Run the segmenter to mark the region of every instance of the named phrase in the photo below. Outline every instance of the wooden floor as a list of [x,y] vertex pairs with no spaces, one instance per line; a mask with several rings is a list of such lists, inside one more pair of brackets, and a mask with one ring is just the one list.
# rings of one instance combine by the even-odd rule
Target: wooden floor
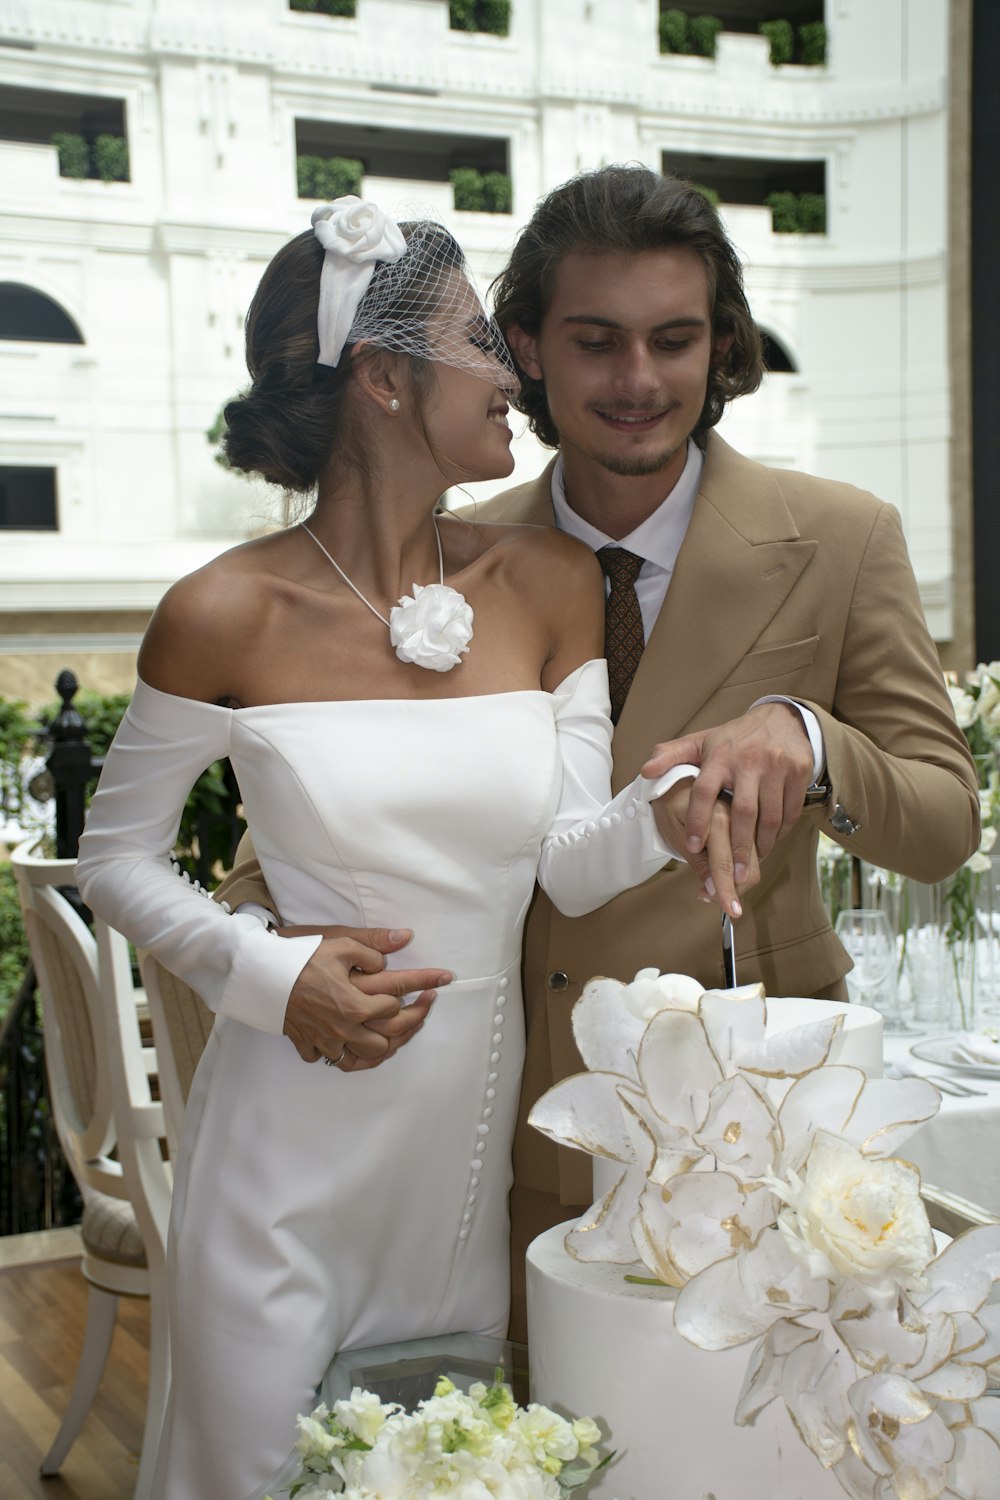
[[0,1497],[4,1500],[131,1500],[137,1473],[147,1390],[148,1305],[144,1299],[121,1298],[114,1340],[100,1391],[59,1476],[41,1480],[38,1466],[58,1430],[71,1388],[85,1327],[87,1291],[76,1259],[0,1267]]

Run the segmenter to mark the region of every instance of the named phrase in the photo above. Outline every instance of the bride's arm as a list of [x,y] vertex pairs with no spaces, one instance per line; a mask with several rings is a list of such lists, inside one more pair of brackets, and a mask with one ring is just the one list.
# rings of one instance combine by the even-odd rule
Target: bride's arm
[[175,874],[169,861],[187,794],[203,768],[228,754],[232,710],[158,691],[140,680],[109,752],[81,842],[77,878],[83,898],[92,909],[197,990],[210,1008],[261,1030],[281,1035],[287,999],[300,973],[320,943],[319,936],[277,941],[252,915],[232,915]]

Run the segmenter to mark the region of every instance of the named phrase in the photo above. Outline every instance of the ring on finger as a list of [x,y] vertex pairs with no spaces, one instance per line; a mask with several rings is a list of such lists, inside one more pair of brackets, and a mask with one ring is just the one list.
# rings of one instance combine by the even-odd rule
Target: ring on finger
[[326,1066],[335,1067],[342,1061],[347,1051],[347,1044],[345,1043],[339,1055],[335,1058],[325,1057],[324,1062]]

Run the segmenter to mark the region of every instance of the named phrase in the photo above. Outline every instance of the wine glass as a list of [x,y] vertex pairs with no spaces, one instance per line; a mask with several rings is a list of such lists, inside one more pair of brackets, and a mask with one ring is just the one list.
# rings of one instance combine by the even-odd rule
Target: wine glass
[[869,1004],[883,1015],[884,1032],[906,1034],[910,1032],[899,1011],[895,969],[897,961],[896,941],[885,912],[873,909],[848,909],[840,912],[834,930],[855,965],[846,977],[849,993],[853,1001]]

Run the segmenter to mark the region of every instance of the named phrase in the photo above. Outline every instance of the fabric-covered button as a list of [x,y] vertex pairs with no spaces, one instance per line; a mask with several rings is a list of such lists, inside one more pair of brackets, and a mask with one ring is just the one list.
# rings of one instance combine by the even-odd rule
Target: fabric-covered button
[[509,987],[510,982],[508,977],[503,977],[498,982],[498,989],[502,992],[506,991]]
[[470,1232],[468,1227],[463,1227],[459,1232],[458,1238],[463,1241],[467,1240]]
[[495,1072],[491,1072],[488,1076],[488,1083],[492,1084],[498,1081],[498,1074]]
[[477,1188],[480,1184],[481,1179],[478,1175],[474,1175],[470,1181],[470,1186],[473,1188]]
[[497,1004],[498,1008],[503,1008],[507,1003],[508,996],[502,994],[497,997]]
[[481,1136],[488,1136],[490,1132],[490,1125],[482,1123],[477,1126],[477,1134]]
[[494,1045],[498,1045],[502,1042],[503,1038],[501,1032],[496,1032],[492,1038]]
[[493,1016],[493,1024],[498,1027],[503,1025],[504,1017],[501,1011]]
[[634,819],[636,815],[636,807],[630,804],[625,811],[625,815],[627,818]]
[[483,1118],[487,1119],[491,1118],[494,1112],[493,1107],[487,1106],[483,1111]]
[[472,1161],[471,1165],[474,1170],[477,1171],[481,1169],[483,1165],[483,1162],[481,1158],[477,1158]]
[[501,1058],[501,1053],[496,1051],[490,1054],[490,1059],[491,1063],[498,1063]]
[[622,815],[616,811],[611,816],[611,821],[614,827],[620,826],[622,822]]
[[486,1091],[485,1097],[490,1100],[494,1099],[496,1096],[496,1092],[495,1088],[489,1087]]

